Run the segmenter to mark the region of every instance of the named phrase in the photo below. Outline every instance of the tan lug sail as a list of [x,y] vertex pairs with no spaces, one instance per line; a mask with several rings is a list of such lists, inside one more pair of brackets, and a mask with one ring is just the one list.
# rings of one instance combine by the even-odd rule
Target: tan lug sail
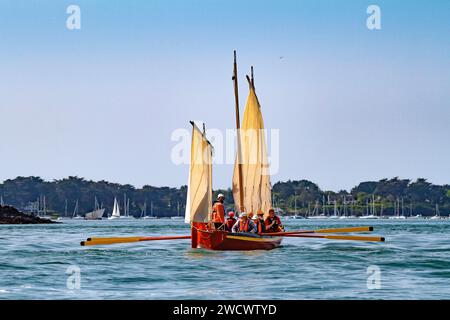
[[189,178],[186,207],[185,220],[186,223],[199,222],[208,222],[212,204],[212,147],[205,136],[205,132],[201,132],[199,128],[191,121],[193,128],[192,132],[191,153]]
[[244,115],[240,131],[241,142],[242,168],[243,204],[240,199],[238,163],[238,157],[236,157],[233,179],[233,193],[236,209],[243,208],[248,212],[257,213],[260,209],[267,215],[271,205],[271,188],[269,167],[266,141],[264,129],[264,123],[259,102],[253,84],[251,80],[249,95],[247,99]]

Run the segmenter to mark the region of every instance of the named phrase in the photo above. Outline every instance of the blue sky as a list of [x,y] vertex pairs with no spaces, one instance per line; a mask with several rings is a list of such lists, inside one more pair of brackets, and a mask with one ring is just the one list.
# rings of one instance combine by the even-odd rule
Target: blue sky
[[[188,120],[204,120],[210,128],[234,128],[234,104],[231,77],[233,48],[238,50],[241,102],[243,108],[247,90],[244,76],[254,64],[257,90],[267,128],[280,129],[280,169],[272,181],[305,178],[318,183],[322,188],[335,190],[349,188],[361,181],[397,176],[408,178],[425,177],[436,184],[450,183],[450,40],[450,1],[364,1],[360,0],[258,1],[19,1],[2,0],[0,7],[0,181],[20,175],[38,175],[49,180],[74,175],[96,180],[104,179],[122,183],[179,186],[187,182],[188,167],[174,165],[170,157],[174,142],[169,138],[176,128],[189,128]],[[66,7],[75,3],[81,7],[81,30],[69,31],[66,27]],[[232,166],[228,165],[215,165],[214,170],[214,187],[227,187],[231,185]],[[371,3],[381,7],[382,30],[371,31],[366,28],[367,8]]]

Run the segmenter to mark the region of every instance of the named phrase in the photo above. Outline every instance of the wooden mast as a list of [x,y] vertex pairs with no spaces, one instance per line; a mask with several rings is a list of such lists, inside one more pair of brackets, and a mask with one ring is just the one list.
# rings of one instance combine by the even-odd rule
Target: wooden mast
[[243,176],[242,169],[242,163],[241,144],[240,127],[239,104],[238,88],[237,67],[236,54],[236,50],[234,50],[234,62],[233,79],[234,83],[235,103],[236,122],[237,134],[237,160],[239,180],[239,191],[240,209],[239,207],[240,212],[245,212],[244,203]]
[[251,66],[251,84],[253,88],[254,89],[255,89],[254,80],[254,75],[253,66]]
[[249,85],[249,89],[251,89],[255,90],[254,81],[254,77],[253,66],[251,66],[251,76],[246,75],[246,79],[247,79]]

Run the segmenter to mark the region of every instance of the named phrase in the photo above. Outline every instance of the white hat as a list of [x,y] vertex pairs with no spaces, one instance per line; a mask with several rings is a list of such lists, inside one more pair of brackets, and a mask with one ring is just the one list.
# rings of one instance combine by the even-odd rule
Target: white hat
[[252,220],[258,220],[259,219],[258,215],[254,215],[252,218]]
[[218,193],[217,199],[221,198],[221,197],[225,198],[225,196],[224,195],[220,193],[219,195]]
[[239,217],[247,217],[247,213],[246,212],[242,212]]

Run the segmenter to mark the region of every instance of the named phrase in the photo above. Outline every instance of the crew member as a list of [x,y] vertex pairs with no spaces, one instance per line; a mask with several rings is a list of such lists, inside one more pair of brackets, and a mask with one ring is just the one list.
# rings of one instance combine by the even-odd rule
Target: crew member
[[257,233],[260,234],[266,232],[265,222],[264,221],[264,217],[263,219],[264,213],[260,210],[258,210],[257,215],[253,217],[254,222],[257,228]]
[[224,228],[223,227],[223,226],[225,222],[225,217],[224,200],[225,198],[223,194],[218,194],[217,199],[218,200],[214,202],[212,213],[212,221],[216,229]]
[[237,232],[257,233],[256,232],[257,230],[255,225],[252,220],[250,220],[245,212],[242,212],[239,217],[239,219],[234,225],[232,228],[232,232],[236,233]]
[[284,231],[284,227],[282,225],[281,221],[279,217],[275,215],[275,213],[274,209],[270,209],[269,212],[269,217],[265,220],[266,232],[282,232]]
[[235,213],[231,211],[228,213],[228,217],[227,220],[225,224],[225,230],[231,232],[232,230],[232,228],[236,222],[237,221],[235,217]]

